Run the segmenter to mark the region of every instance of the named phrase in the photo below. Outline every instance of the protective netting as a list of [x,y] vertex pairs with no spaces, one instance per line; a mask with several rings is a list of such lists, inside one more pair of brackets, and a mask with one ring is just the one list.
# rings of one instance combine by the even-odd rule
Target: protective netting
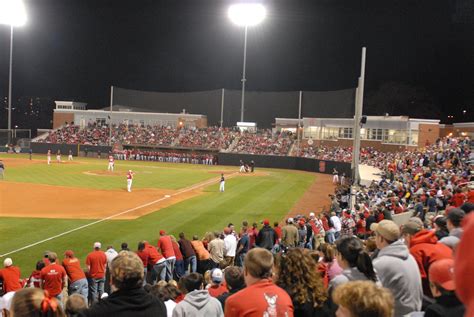
[[[221,116],[221,107],[222,89],[196,92],[158,92],[142,91],[113,87],[113,99],[114,105],[136,107],[156,112],[178,113],[185,109],[187,113],[207,115],[209,125],[219,125]],[[245,108],[244,121],[251,122],[256,122],[259,127],[270,128],[276,117],[283,118],[298,118],[299,91],[281,92],[265,92],[245,91]],[[354,113],[355,88],[335,91],[303,91],[302,104],[302,117],[329,118],[352,118]],[[241,90],[224,90],[224,107],[223,116],[224,126],[233,126],[240,120],[241,106]]]

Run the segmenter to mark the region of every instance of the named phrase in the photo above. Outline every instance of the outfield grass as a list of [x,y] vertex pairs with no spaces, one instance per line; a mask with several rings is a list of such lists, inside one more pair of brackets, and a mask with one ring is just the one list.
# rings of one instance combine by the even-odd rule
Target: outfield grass
[[[261,222],[265,218],[275,221],[281,220],[298,199],[314,181],[315,174],[295,172],[284,170],[257,170],[266,172],[265,176],[231,178],[226,181],[226,193],[219,193],[217,184],[206,187],[203,194],[134,220],[109,220],[80,230],[11,255],[15,263],[21,267],[23,276],[28,275],[45,250],[56,251],[61,257],[65,250],[72,249],[84,261],[86,254],[91,251],[93,242],[101,241],[104,247],[111,244],[118,249],[121,242],[128,242],[131,249],[135,251],[138,241],[145,239],[155,244],[159,230],[163,229],[175,235],[184,231],[189,238],[195,234],[201,236],[207,231],[221,229],[231,222],[239,227],[242,220]],[[92,220],[14,218],[2,218],[0,222],[0,255],[91,222]],[[133,169],[142,172],[137,175],[149,186],[135,182],[138,187],[180,188],[218,175],[208,172],[226,169],[236,170],[235,167],[218,167],[182,164],[161,164],[149,162],[118,162],[118,169],[128,169],[127,165],[134,165]],[[97,177],[81,174],[85,167],[79,165],[48,166],[44,164],[8,169],[8,180],[27,182],[67,185],[66,181],[75,180],[70,186],[89,187],[105,189],[115,189],[115,185],[108,182],[114,177]],[[104,161],[90,159],[85,161],[86,170],[105,168]],[[102,182],[91,181],[87,178],[103,178],[109,180]],[[43,177],[42,172],[51,173],[50,177]],[[119,182],[121,189],[124,182]]]

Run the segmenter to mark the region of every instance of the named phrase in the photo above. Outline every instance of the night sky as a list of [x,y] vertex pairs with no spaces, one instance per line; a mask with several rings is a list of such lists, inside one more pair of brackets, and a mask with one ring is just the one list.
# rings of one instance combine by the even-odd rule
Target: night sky
[[[191,91],[224,88],[239,89],[242,69],[243,30],[230,22],[227,16],[229,1],[179,0],[160,1],[156,0],[28,0],[26,4],[28,19],[27,25],[15,29],[14,46],[14,99],[26,95],[87,102],[92,109],[109,105],[109,85],[142,90],[165,91]],[[287,0],[283,1],[264,1],[269,16],[262,24],[248,31],[247,89],[274,91],[303,90],[334,90],[355,87],[360,71],[360,52],[362,46],[367,46],[366,95],[376,91],[383,83],[394,82],[426,90],[435,106],[442,112],[441,120],[453,113],[460,122],[462,110],[467,109],[469,115],[462,120],[473,120],[474,104],[474,6],[470,0],[383,0],[314,0],[308,1]],[[0,25],[0,95],[7,96],[8,87],[9,26]],[[386,109],[381,105],[376,114],[384,114]]]

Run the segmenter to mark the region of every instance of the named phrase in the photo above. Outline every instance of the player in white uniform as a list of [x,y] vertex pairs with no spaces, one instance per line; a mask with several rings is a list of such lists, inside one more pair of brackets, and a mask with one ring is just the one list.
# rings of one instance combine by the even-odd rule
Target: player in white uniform
[[73,157],[72,150],[69,150],[68,161],[72,161],[73,159]]
[[113,155],[109,155],[108,171],[112,171],[113,173],[114,169],[114,159]]
[[224,174],[221,174],[220,187],[220,192],[224,192],[225,190],[225,181]]
[[48,150],[47,153],[47,164],[50,165],[51,163],[51,150]]
[[129,170],[127,174],[127,191],[130,192],[131,192],[132,182],[133,182],[133,178],[134,172],[133,174],[132,170]]
[[57,152],[57,154],[56,158],[58,163],[61,163],[61,153],[59,149]]
[[333,172],[333,184],[337,184],[335,185],[339,184],[339,177],[338,172],[334,167]]
[[245,165],[243,161],[241,159],[240,162],[240,168],[239,173],[243,173],[246,172],[245,167]]

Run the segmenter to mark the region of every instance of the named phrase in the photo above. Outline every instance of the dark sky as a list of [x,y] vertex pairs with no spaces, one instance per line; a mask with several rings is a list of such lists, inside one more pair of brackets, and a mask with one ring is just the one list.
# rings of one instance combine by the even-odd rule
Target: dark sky
[[[88,102],[91,107],[108,106],[110,85],[143,90],[168,91],[190,91],[223,88],[239,89],[242,68],[243,30],[229,22],[226,11],[230,1],[190,0],[128,0],[27,0],[28,24],[15,30],[14,49],[14,96],[39,96]],[[281,1],[265,1],[269,16],[262,24],[249,31],[247,75],[247,89],[276,91],[293,90],[333,90],[354,87],[360,71],[360,50],[363,45],[367,46],[366,92],[375,91],[382,83],[394,81],[425,88],[432,94],[435,103],[443,110],[443,114],[460,113],[463,108],[474,110],[474,8],[470,0],[285,0]],[[7,95],[9,27],[0,25],[0,94]]]

